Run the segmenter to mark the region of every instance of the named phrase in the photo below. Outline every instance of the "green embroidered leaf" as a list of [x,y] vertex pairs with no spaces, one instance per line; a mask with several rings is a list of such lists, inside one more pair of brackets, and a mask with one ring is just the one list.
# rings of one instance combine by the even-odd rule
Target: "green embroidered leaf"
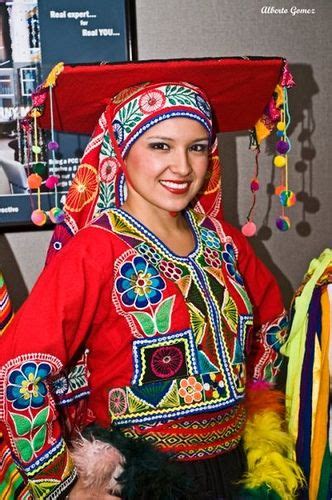
[[164,300],[157,308],[155,315],[155,320],[157,329],[159,333],[163,334],[167,332],[170,327],[171,317],[171,313],[174,303],[175,295]]
[[146,335],[150,336],[154,335],[155,331],[155,327],[153,319],[148,313],[142,312],[133,312],[132,314],[138,322]]
[[47,420],[49,413],[49,407],[42,409],[35,417],[33,421],[32,426],[33,429],[41,426],[45,424]]
[[37,432],[35,435],[33,439],[32,446],[34,451],[37,452],[42,448],[44,444],[46,439],[46,435],[47,427],[46,425],[43,425]]
[[32,448],[29,440],[25,438],[21,438],[17,440],[16,440],[15,444],[22,458],[25,462],[29,462],[31,459],[33,455],[33,450]]
[[27,434],[31,431],[32,425],[32,423],[30,419],[23,415],[22,415],[11,413],[11,416],[13,420],[15,427],[16,432],[19,436],[23,436]]

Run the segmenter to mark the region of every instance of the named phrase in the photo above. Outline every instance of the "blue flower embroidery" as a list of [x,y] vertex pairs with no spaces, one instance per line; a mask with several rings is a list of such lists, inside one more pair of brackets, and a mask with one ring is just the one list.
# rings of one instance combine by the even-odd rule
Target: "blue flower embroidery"
[[233,246],[229,243],[228,242],[225,246],[224,250],[222,253],[223,260],[225,261],[227,271],[231,277],[241,285],[245,284],[244,283],[243,279],[239,272],[237,271],[236,264],[236,259],[234,250]]
[[46,378],[51,372],[51,366],[47,363],[42,363],[38,364],[34,362],[24,362],[20,369],[16,369],[11,372],[9,376],[9,384],[7,388],[7,396],[8,400],[13,402],[13,407],[18,410],[29,408],[27,407],[37,408],[43,405],[44,399],[47,392],[46,385],[42,380]]
[[207,246],[211,248],[218,249],[220,248],[220,241],[217,235],[214,231],[209,230],[205,228],[201,228],[201,234],[203,241]]
[[273,324],[267,328],[266,335],[266,341],[268,345],[272,347],[275,351],[279,352],[280,349],[285,342],[287,338],[288,330],[288,319],[286,315],[277,323]]
[[196,103],[199,109],[200,109],[210,120],[212,115],[211,113],[211,109],[208,103],[198,94],[196,94],[195,97]]
[[124,128],[122,123],[118,120],[114,120],[112,123],[114,135],[116,140],[118,144],[121,144],[123,142],[124,138]]
[[122,302],[127,306],[134,306],[139,309],[145,309],[149,304],[156,304],[161,300],[162,296],[161,290],[165,289],[165,283],[155,268],[151,265],[141,256],[136,256],[132,262],[126,262],[121,266],[120,271],[121,276],[116,279],[116,289],[121,295]]

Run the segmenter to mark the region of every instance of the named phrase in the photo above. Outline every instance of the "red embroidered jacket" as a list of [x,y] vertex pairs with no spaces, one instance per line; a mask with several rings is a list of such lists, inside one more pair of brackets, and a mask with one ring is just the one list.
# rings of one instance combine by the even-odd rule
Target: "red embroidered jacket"
[[0,341],[1,381],[0,418],[15,461],[25,478],[32,495],[39,498],[56,498],[70,487],[76,475],[64,438],[64,429],[83,426],[92,418],[104,426],[114,425],[121,428],[128,436],[147,435],[161,448],[171,452],[181,461],[216,455],[235,447],[240,439],[245,419],[243,404],[246,378],[273,381],[280,365],[279,349],[284,340],[286,321],[278,287],[272,275],[258,259],[241,233],[229,225],[190,211],[185,214],[195,236],[195,248],[187,257],[177,256],[135,219],[120,209],[112,209],[76,235],[42,273],[29,297]]

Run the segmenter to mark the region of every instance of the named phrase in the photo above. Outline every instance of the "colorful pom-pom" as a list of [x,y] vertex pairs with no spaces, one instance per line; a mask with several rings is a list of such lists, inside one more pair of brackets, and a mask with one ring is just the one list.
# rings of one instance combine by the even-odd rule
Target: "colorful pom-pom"
[[276,133],[277,137],[283,137],[284,135],[284,131],[280,130],[279,129]]
[[286,158],[284,156],[278,155],[274,157],[274,166],[280,168],[285,166],[286,164]]
[[242,234],[248,237],[250,237],[254,236],[257,230],[255,222],[249,221],[247,223],[242,226],[241,230]]
[[34,173],[41,174],[41,175],[45,173],[46,169],[46,164],[41,162],[37,163],[36,162],[33,166],[33,169]]
[[281,216],[276,219],[276,227],[281,231],[285,231],[289,230],[291,225],[290,223],[290,219],[286,216]]
[[280,196],[281,192],[285,191],[286,189],[287,188],[283,185],[280,185],[276,187],[275,190],[275,195]]
[[281,131],[285,130],[285,123],[281,121],[277,123],[277,130]]
[[257,178],[253,178],[255,179],[252,179],[250,186],[251,191],[254,192],[258,191],[260,187],[259,180]]
[[39,174],[35,173],[31,174],[30,174],[27,179],[28,185],[30,189],[37,189],[41,186],[42,182],[42,178]]
[[48,189],[54,189],[54,187],[58,184],[59,180],[59,177],[55,175],[51,175],[46,179],[45,184]]
[[62,223],[64,221],[65,215],[64,211],[62,210],[58,207],[55,207],[50,210],[49,215],[51,221],[56,224]]
[[37,145],[33,145],[32,148],[31,147],[33,153],[38,154],[41,152],[41,147]]
[[276,147],[277,152],[282,155],[282,154],[286,154],[289,150],[289,145],[287,141],[281,140],[277,142]]
[[282,206],[287,207],[293,206],[296,202],[296,196],[294,192],[289,190],[285,190],[280,193],[279,198],[280,202]]
[[58,149],[59,149],[59,144],[55,141],[50,141],[48,144],[48,148],[50,151],[54,151]]
[[45,224],[47,220],[47,216],[45,212],[43,210],[37,209],[33,211],[31,217],[32,222],[36,225],[41,226]]

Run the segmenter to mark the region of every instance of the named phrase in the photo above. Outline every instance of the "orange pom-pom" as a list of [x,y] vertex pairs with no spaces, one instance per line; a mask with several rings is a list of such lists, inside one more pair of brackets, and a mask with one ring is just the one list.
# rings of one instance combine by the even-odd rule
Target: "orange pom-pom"
[[39,175],[35,173],[34,174],[30,174],[27,179],[28,185],[30,189],[37,189],[41,186],[42,182],[42,177]]

